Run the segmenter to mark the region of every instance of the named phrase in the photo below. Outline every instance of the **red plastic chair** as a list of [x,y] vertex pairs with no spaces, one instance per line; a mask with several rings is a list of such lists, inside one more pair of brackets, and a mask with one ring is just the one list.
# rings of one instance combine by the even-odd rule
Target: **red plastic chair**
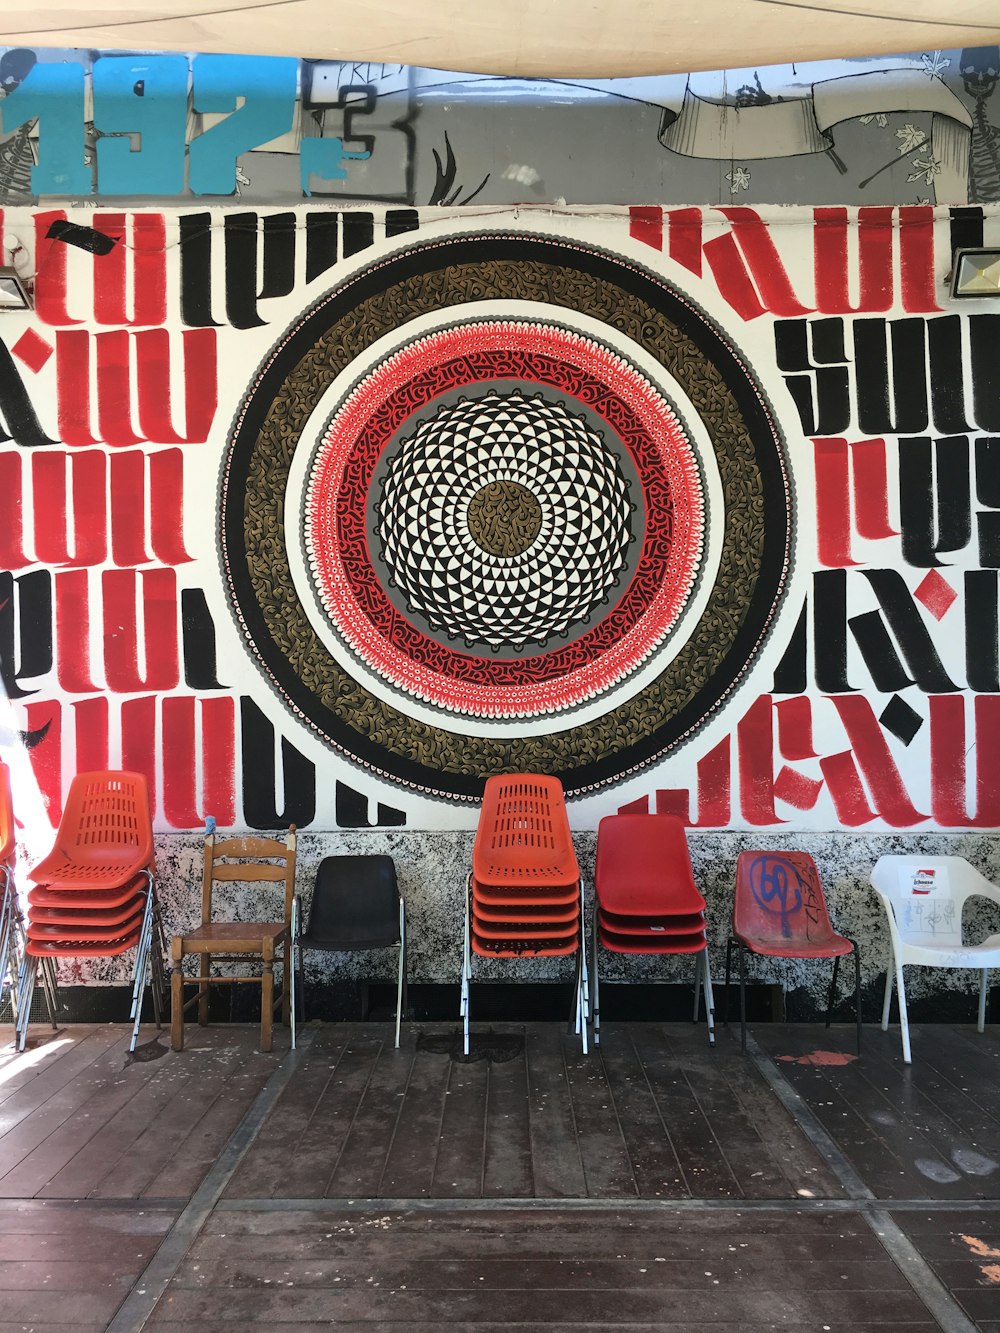
[[114,771],[80,773],[73,779],[52,851],[30,873],[31,880],[51,887],[105,889],[119,888],[139,874],[151,875],[154,864],[153,840],[146,777],[141,773]]
[[467,890],[460,1013],[464,1023],[464,1051],[470,1053],[472,957],[527,958],[577,956],[572,1020],[587,1052],[587,1010],[589,1002],[581,880],[572,841],[561,783],[554,777],[530,774],[496,775],[487,779],[473,850],[473,864]]
[[714,1007],[705,916],[705,901],[695,884],[684,825],[674,816],[655,814],[619,814],[602,818],[598,829],[595,880],[596,921],[592,942],[594,1044],[600,1042],[599,946],[610,952],[637,955],[695,955],[694,1017],[696,1022],[703,995],[710,1044],[714,1044]]
[[139,1031],[142,997],[148,970],[151,974],[154,1015],[159,1028],[165,992],[164,941],[156,894],[152,828],[146,779],[142,774],[120,771],[81,773],[73,779],[52,850],[29,874],[36,886],[29,892],[27,936],[19,978],[16,1032],[18,1049],[24,1050],[36,977],[40,963],[51,1019],[55,1026],[55,960],[59,958],[113,956],[135,948],[131,1018],[133,1025],[130,1051],[134,1051]]
[[832,958],[834,962],[825,1023],[829,1028],[841,956],[854,953],[857,1048],[861,1051],[860,960],[856,942],[833,931],[817,868],[811,856],[801,851],[745,851],[738,856],[731,936],[727,944],[726,971],[727,1020],[732,948],[739,948],[741,1050],[746,1050],[745,953],[782,958],[815,959]]

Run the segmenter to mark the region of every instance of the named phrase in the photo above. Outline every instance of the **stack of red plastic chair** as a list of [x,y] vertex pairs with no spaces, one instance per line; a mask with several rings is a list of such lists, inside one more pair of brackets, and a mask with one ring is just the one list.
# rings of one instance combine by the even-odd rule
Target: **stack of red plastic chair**
[[29,891],[27,938],[20,978],[17,1011],[18,1049],[24,1049],[33,989],[39,964],[53,976],[57,958],[111,957],[135,950],[131,1018],[134,1022],[130,1050],[135,1050],[139,1027],[142,995],[148,973],[151,969],[154,1012],[159,1027],[165,995],[164,942],[156,897],[154,854],[147,784],[143,774],[117,771],[78,774],[72,782],[52,852],[30,872],[36,886]]
[[464,1050],[469,1054],[470,995],[473,955],[489,958],[529,958],[577,956],[572,1020],[587,1052],[588,985],[581,878],[572,843],[561,783],[554,777],[530,774],[498,775],[487,779],[474,845],[466,905],[461,1011],[464,1022]]
[[694,955],[696,959],[694,1020],[699,1016],[699,986],[704,998],[710,1045],[714,1043],[714,1003],[708,956],[704,899],[695,884],[684,826],[677,817],[658,814],[620,814],[602,818],[598,829],[595,880],[596,919],[593,934],[593,1012],[595,1045],[600,1041],[598,945],[612,952],[645,955]]
[[12,995],[16,995],[17,980],[24,946],[24,923],[14,881],[15,833],[9,766],[0,762],[0,987],[10,983]]

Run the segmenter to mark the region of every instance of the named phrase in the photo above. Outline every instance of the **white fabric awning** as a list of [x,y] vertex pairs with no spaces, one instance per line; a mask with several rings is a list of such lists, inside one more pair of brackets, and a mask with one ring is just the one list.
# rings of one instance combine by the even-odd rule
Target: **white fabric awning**
[[284,55],[335,60],[369,60],[500,75],[583,78],[649,75],[928,50],[1000,44],[1000,0],[751,0],[500,0],[373,0],[349,6],[323,0],[181,0],[124,0],[114,7],[89,0],[65,0],[41,7],[36,0],[4,0],[0,17],[0,46],[82,47],[103,50],[169,50]]

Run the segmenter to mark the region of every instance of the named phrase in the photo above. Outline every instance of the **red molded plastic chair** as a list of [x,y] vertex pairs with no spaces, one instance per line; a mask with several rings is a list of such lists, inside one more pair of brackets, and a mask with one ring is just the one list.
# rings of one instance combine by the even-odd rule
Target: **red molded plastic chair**
[[[150,970],[155,1020],[159,1028],[165,995],[164,940],[156,896],[152,828],[146,779],[142,774],[120,771],[81,773],[73,779],[52,851],[30,873],[37,886],[29,892],[27,937],[18,986],[16,1042],[22,1051],[26,1041],[31,1002],[39,961],[47,995],[55,999],[55,958],[113,956],[136,948],[130,1018],[134,1023],[129,1051],[134,1051],[139,1031],[142,993]],[[55,1003],[49,1002],[50,1017],[55,1025]]]
[[811,856],[801,851],[745,851],[738,856],[731,936],[727,945],[726,970],[727,1022],[732,946],[739,948],[741,1048],[746,1050],[745,951],[762,956],[805,959],[832,958],[834,962],[825,1023],[829,1028],[840,957],[854,953],[857,1048],[861,1051],[860,960],[856,942],[833,931],[817,868]]
[[469,1054],[472,966],[472,955],[494,958],[525,958],[577,956],[572,1020],[587,1052],[587,1011],[589,1002],[581,879],[573,847],[561,784],[555,777],[531,774],[497,775],[487,779],[473,850],[473,864],[467,890],[460,1014],[464,1021],[464,1051]]
[[592,942],[594,1044],[600,1041],[598,946],[622,954],[669,955],[692,954],[696,956],[694,1019],[699,1017],[699,1000],[703,993],[710,1045],[714,1043],[714,1003],[708,955],[704,899],[695,884],[684,825],[674,816],[655,814],[619,814],[602,818],[598,829],[595,880],[596,921]]

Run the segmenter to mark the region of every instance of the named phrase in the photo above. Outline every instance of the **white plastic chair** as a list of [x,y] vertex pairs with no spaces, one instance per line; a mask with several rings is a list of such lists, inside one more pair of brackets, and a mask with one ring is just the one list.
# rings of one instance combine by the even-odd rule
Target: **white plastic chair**
[[976,969],[980,971],[978,1030],[984,1032],[988,969],[1000,967],[1000,934],[993,935],[977,945],[964,944],[962,936],[963,907],[970,896],[983,896],[1000,906],[1000,890],[964,859],[956,856],[887,855],[880,858],[871,873],[871,882],[886,910],[891,941],[882,1018],[882,1030],[887,1031],[894,978],[897,986],[904,1062],[912,1063],[903,973],[904,963],[936,967]]

